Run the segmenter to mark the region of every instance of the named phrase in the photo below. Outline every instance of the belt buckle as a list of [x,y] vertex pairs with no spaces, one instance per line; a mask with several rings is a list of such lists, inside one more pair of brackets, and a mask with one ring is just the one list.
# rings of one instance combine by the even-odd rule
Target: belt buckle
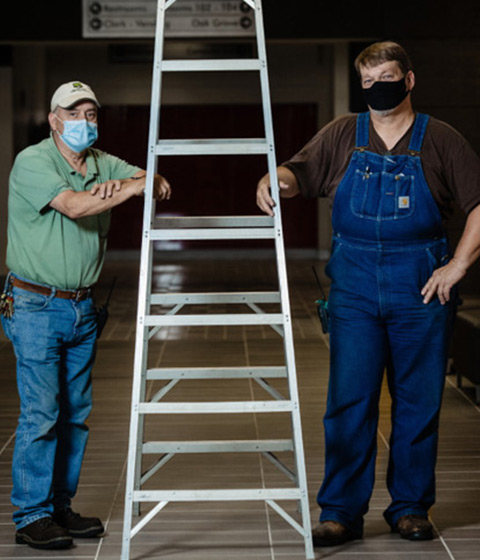
[[76,291],[75,294],[74,300],[77,302],[83,301],[87,296],[88,298],[89,290],[90,292],[89,288],[83,288],[81,289]]

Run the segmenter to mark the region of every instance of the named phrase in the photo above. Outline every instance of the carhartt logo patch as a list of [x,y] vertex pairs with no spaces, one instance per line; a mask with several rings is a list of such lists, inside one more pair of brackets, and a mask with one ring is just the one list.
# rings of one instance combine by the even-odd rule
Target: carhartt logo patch
[[399,197],[398,202],[398,208],[401,209],[408,209],[410,206],[410,197],[408,196],[402,196],[404,197]]

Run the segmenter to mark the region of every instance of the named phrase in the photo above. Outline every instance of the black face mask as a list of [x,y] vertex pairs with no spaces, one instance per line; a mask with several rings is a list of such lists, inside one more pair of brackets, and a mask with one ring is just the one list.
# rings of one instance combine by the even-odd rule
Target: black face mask
[[405,78],[401,78],[400,80],[394,82],[388,81],[377,81],[369,88],[362,89],[363,95],[366,102],[372,109],[380,111],[389,110],[398,106],[405,98],[409,92],[406,90]]

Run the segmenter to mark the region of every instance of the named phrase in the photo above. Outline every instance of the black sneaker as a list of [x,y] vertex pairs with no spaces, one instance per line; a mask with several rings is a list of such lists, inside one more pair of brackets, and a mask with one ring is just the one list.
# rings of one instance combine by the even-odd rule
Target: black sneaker
[[73,512],[71,508],[67,508],[57,511],[53,515],[53,520],[61,527],[68,531],[71,536],[79,538],[87,538],[97,536],[103,533],[104,529],[102,522],[97,518],[82,517],[80,514]]
[[54,522],[51,517],[44,517],[20,529],[16,533],[16,544],[25,544],[33,548],[40,549],[63,549],[72,546],[73,542],[72,538],[66,530]]

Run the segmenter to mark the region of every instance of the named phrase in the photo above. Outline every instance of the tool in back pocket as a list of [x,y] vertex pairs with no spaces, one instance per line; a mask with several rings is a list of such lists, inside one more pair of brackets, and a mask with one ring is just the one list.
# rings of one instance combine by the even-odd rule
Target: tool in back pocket
[[113,292],[117,277],[114,277],[106,300],[105,304],[96,309],[97,317],[97,339],[99,339],[105,326],[109,316],[108,308],[111,296]]
[[326,297],[321,283],[316,270],[312,264],[312,269],[314,273],[316,280],[321,292],[322,298],[315,301],[317,306],[317,310],[321,325],[323,334],[327,334],[329,331],[329,320],[328,301]]

